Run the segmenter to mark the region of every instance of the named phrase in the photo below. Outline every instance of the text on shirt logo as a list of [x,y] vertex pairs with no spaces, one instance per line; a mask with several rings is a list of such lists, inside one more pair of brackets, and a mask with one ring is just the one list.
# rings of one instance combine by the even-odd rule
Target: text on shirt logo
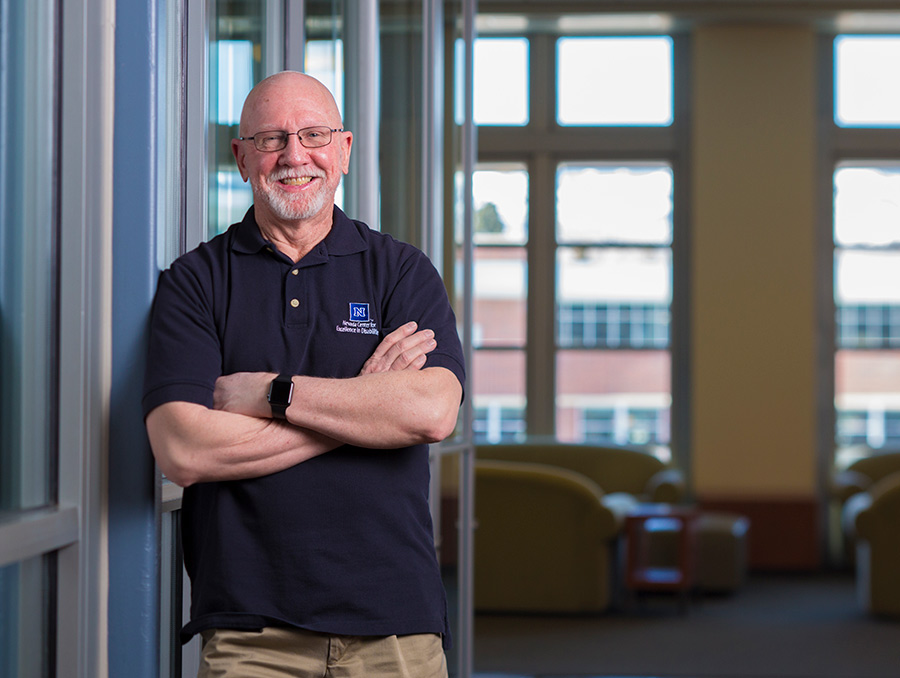
[[349,319],[342,321],[340,325],[336,326],[336,331],[341,332],[364,334],[378,334],[378,329],[375,322],[371,319],[369,311],[369,304],[360,302],[351,302],[349,305]]

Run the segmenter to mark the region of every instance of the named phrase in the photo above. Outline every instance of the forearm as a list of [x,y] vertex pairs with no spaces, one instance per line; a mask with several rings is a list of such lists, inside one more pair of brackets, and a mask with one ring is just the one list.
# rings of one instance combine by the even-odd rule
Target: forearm
[[199,482],[222,481],[258,477],[281,471],[339,446],[339,442],[321,434],[280,421],[209,409],[200,405],[183,402],[171,402],[158,407],[148,415],[146,423],[153,453],[161,470],[173,482],[184,487]]
[[[336,379],[295,376],[292,401],[286,412],[287,422],[342,442],[366,448],[392,448],[439,441],[448,436],[455,427],[462,391],[460,383],[450,370],[440,367],[419,370],[411,369],[362,374],[354,378]],[[276,375],[269,373],[237,373],[218,378],[216,386],[215,409],[261,418],[272,417],[266,397],[271,381]]]
[[287,419],[292,423],[346,443],[369,448],[391,448],[440,441],[450,435],[455,428],[461,396],[461,386],[453,373],[443,368],[428,368],[420,371],[406,370],[363,375],[350,379],[323,379],[294,376],[294,392],[292,404],[287,411]]

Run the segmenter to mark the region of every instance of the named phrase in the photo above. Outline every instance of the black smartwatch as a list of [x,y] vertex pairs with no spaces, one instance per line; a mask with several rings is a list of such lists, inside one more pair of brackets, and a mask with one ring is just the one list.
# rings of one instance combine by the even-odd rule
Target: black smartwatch
[[292,375],[284,374],[279,374],[270,384],[267,399],[270,405],[273,418],[286,419],[286,410],[290,405],[292,400],[293,386]]

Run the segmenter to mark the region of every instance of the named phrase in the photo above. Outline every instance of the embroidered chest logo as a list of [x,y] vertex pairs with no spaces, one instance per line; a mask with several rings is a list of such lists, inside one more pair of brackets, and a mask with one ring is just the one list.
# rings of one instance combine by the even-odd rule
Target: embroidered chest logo
[[336,326],[336,331],[340,332],[362,334],[377,334],[378,330],[375,321],[371,318],[369,308],[369,303],[357,302],[351,302],[349,305],[349,319],[341,321],[341,324]]
[[350,320],[360,322],[367,322],[370,320],[369,313],[369,303],[350,303]]

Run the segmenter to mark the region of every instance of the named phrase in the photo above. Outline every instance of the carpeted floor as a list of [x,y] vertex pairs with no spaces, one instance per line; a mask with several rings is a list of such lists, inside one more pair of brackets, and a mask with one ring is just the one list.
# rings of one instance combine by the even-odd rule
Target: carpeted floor
[[856,603],[853,576],[842,574],[821,575],[756,575],[735,596],[703,597],[690,605],[686,615],[679,614],[676,600],[653,596],[629,611],[589,617],[478,615],[475,622],[474,667],[477,678],[511,677],[568,678],[594,676],[606,678],[900,678],[900,622],[873,619],[865,615]]

